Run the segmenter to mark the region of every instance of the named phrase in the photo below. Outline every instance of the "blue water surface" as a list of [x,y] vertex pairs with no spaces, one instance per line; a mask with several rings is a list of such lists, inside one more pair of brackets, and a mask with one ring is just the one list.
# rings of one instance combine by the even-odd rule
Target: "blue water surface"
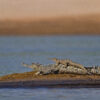
[[[48,36],[46,37],[0,37],[0,76],[9,74],[13,73],[17,73],[31,71],[31,69],[23,67],[21,64],[23,62],[30,64],[33,62],[37,62],[43,64],[45,64],[54,63],[48,59],[54,57],[63,58],[67,58],[84,65],[85,66],[87,66],[100,65],[100,36]],[[45,100],[90,100],[100,100],[100,89],[91,89],[85,88],[81,89],[55,88],[50,89],[46,88],[36,88],[34,89],[0,89],[0,100]]]

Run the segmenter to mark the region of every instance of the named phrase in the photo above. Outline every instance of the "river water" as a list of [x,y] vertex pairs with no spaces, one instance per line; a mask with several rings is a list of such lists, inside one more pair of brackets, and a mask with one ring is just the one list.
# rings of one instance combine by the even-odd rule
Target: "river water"
[[[48,59],[51,58],[55,57],[62,58],[67,58],[84,65],[85,66],[87,66],[100,65],[100,36],[48,36],[46,37],[0,37],[0,76],[13,73],[17,73],[31,71],[31,69],[21,66],[21,63],[24,62],[28,64],[30,64],[33,62],[37,62],[43,64],[49,64],[54,63]],[[32,89],[0,89],[0,100],[45,100],[87,100],[85,99],[92,100],[100,100],[100,89],[98,88],[90,88],[92,89],[86,88],[80,88],[76,89],[66,88],[36,88]]]

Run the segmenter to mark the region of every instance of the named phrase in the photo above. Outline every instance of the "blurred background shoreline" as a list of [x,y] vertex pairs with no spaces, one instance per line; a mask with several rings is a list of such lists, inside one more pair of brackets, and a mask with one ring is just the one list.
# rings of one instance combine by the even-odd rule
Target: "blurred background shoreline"
[[10,0],[10,2],[7,0],[0,0],[0,36],[36,36],[60,35],[100,35],[100,1],[98,0],[56,0],[27,0]]
[[99,14],[88,14],[86,15],[77,15],[57,17],[46,18],[36,19],[38,20],[30,19],[23,19],[19,20],[21,19],[15,20],[0,20],[0,36],[12,36],[10,35],[17,36],[26,36],[33,35],[38,36],[47,35],[45,36],[50,35],[100,35],[100,19]]

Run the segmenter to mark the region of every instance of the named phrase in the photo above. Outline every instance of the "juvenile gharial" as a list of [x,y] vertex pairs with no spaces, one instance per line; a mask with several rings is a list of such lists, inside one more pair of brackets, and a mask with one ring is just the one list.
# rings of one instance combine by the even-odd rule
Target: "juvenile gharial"
[[59,73],[64,74],[68,73],[75,74],[88,74],[87,70],[84,70],[73,66],[69,66],[66,68],[62,68],[62,66],[59,70]]
[[56,63],[57,67],[60,63],[61,64],[68,66],[68,61],[67,63],[66,59],[62,59],[52,58],[50,59],[52,60]]
[[84,66],[80,64],[70,61],[72,60],[66,59],[62,59],[52,58],[52,60],[57,64],[55,65],[63,64],[67,66],[65,67],[70,66],[72,66],[82,69],[86,70]]
[[34,74],[39,75],[45,75],[49,74],[58,73],[58,70],[55,65],[48,65],[44,66],[40,64],[34,63],[31,64],[33,65],[27,65],[29,64],[22,63],[23,66],[31,68],[35,71],[37,72]]
[[67,68],[64,64],[60,64],[57,66],[54,64],[52,64],[44,66],[40,64],[32,63],[32,65],[24,64],[22,64],[26,67],[32,68],[35,72],[36,70],[36,73],[34,74],[38,75],[42,75],[53,74],[57,74],[61,73],[62,74],[67,73],[65,74],[69,73],[80,74],[88,74],[87,71],[88,70],[84,70],[73,66],[67,66]]

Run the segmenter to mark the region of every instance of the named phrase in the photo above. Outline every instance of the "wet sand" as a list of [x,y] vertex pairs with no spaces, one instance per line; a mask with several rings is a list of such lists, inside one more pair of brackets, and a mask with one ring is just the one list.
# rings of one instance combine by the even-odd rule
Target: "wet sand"
[[24,73],[18,73],[2,76],[0,78],[0,88],[28,88],[43,87],[64,87],[83,88],[81,87],[85,88],[83,87],[94,88],[92,87],[96,88],[100,88],[100,75],[84,75],[68,74],[59,74],[43,75],[38,75],[38,76],[34,74],[36,72],[26,72]]

